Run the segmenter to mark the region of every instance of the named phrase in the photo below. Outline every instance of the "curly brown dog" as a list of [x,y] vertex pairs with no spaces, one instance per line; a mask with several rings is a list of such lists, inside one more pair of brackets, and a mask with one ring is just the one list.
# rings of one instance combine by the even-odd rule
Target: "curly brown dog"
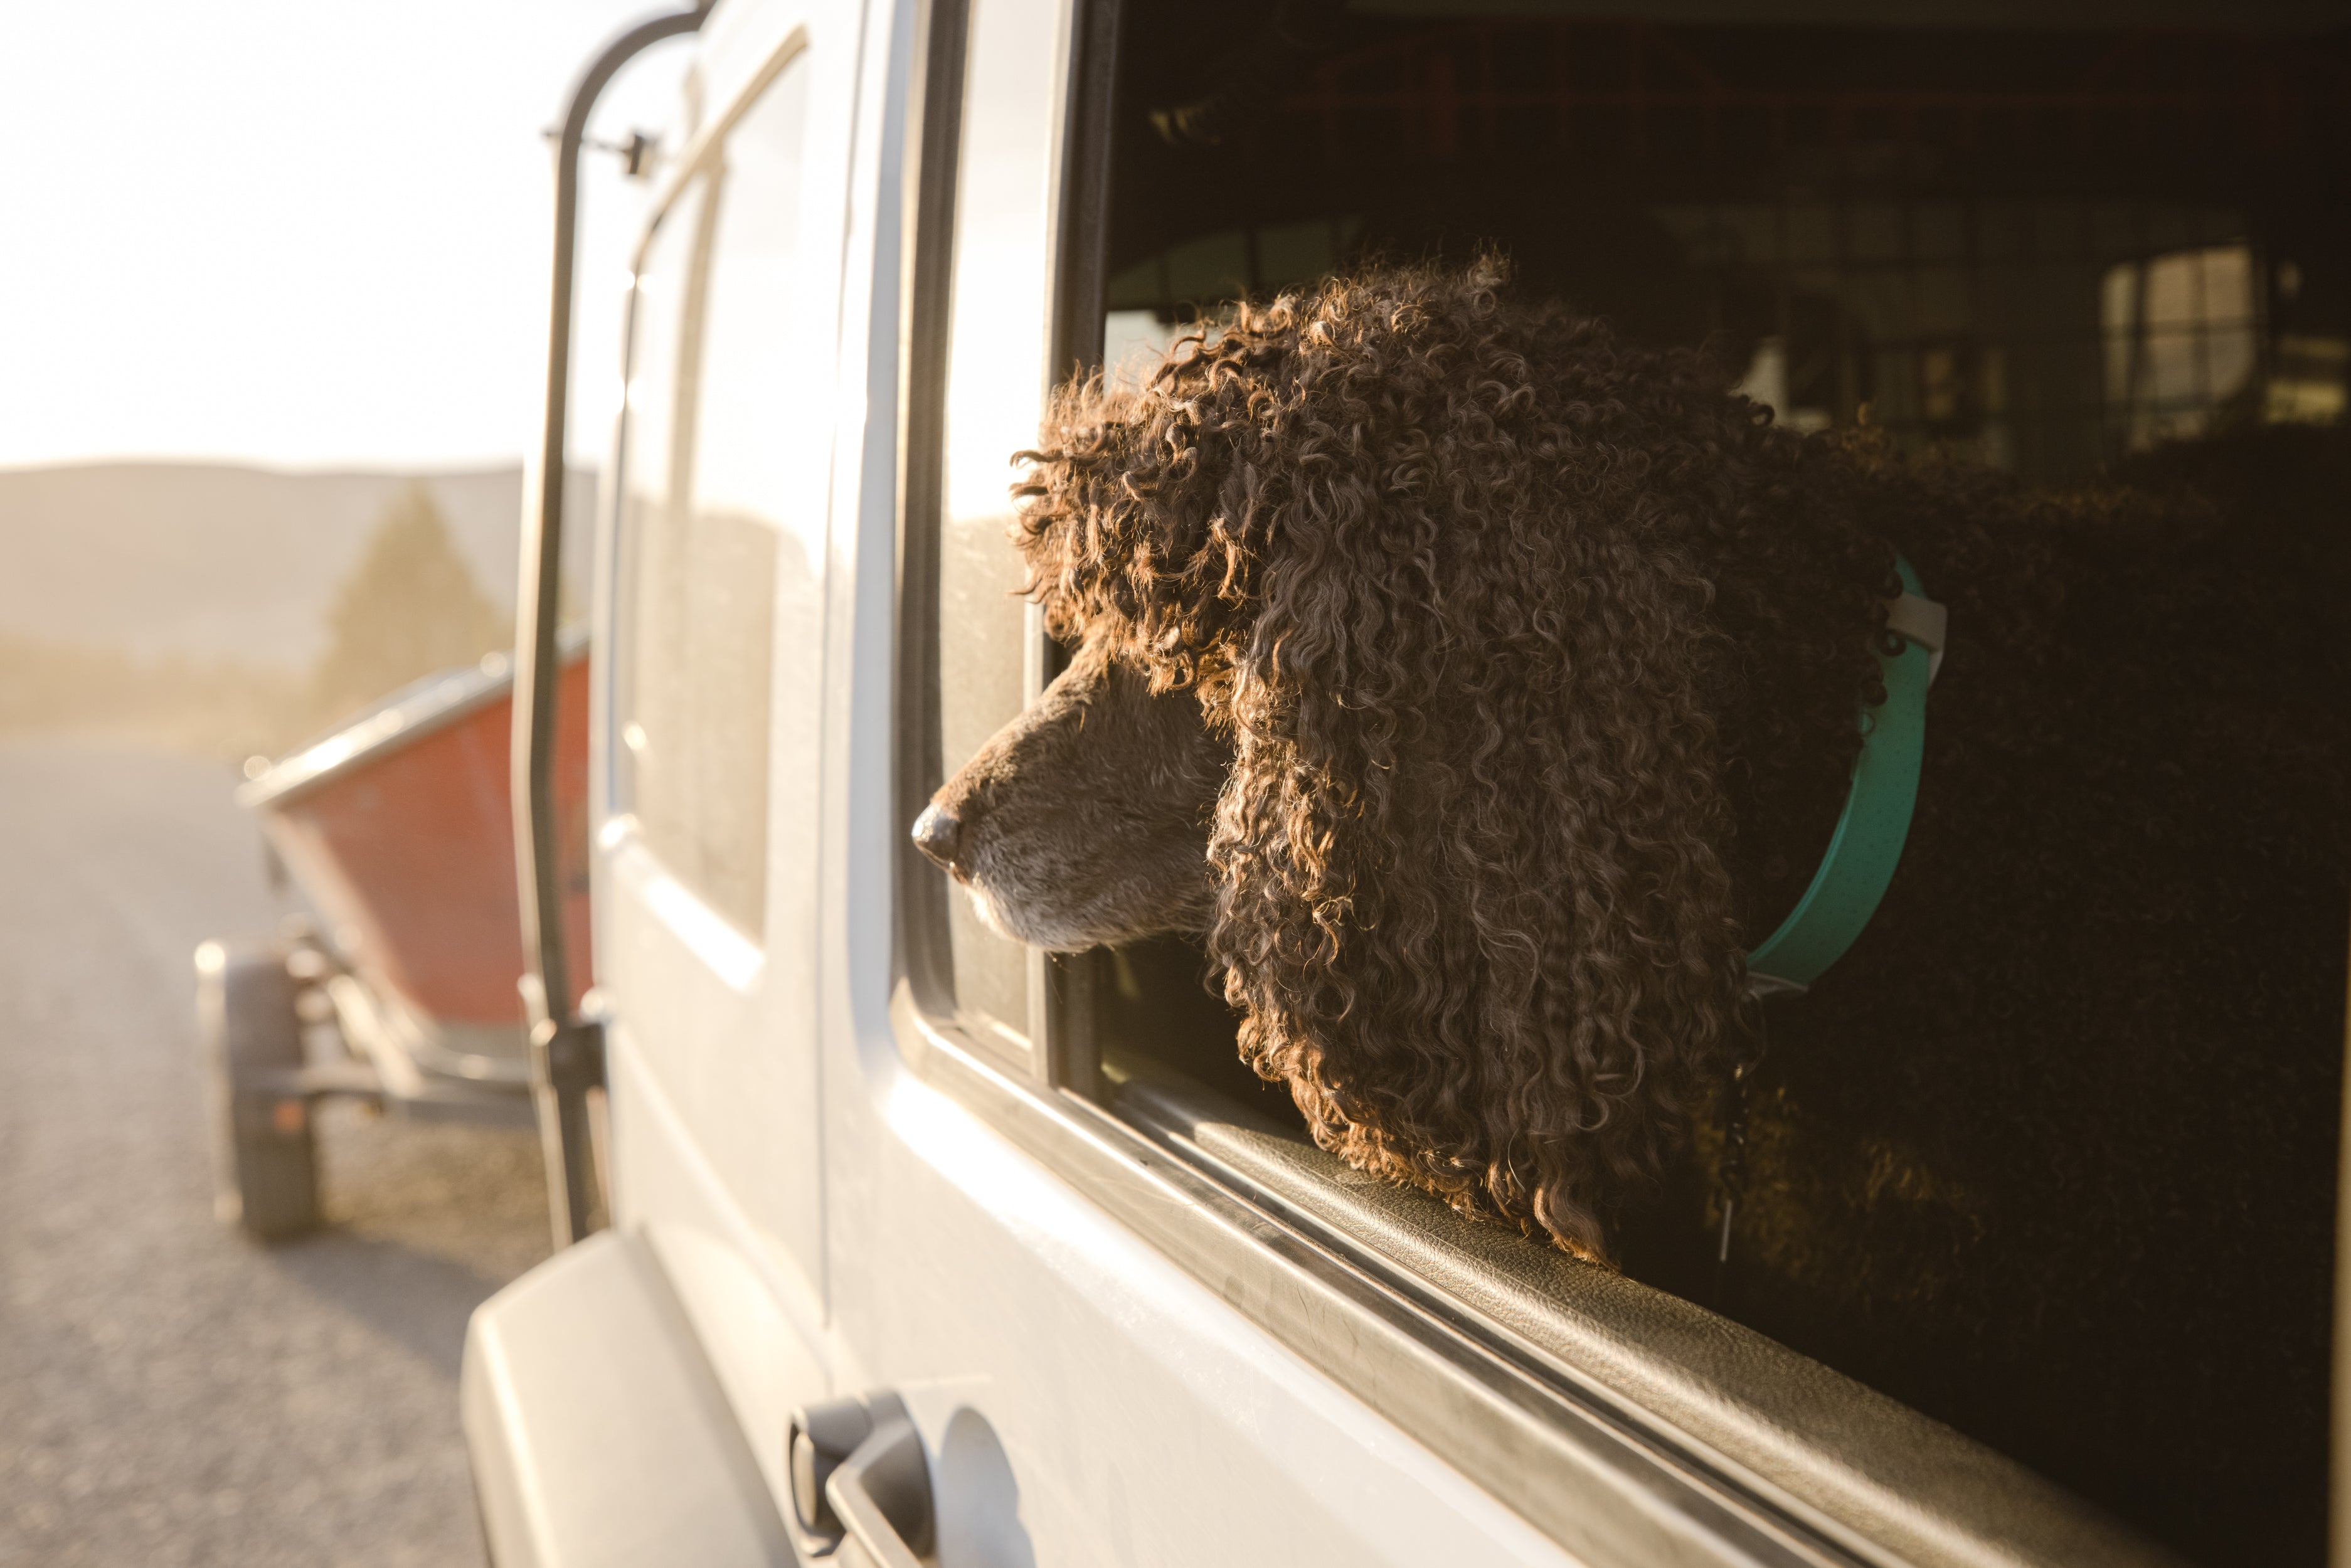
[[2350,849],[2351,464],[2342,432],[2257,429],[2140,458],[2066,495],[1951,461],[1896,462],[1865,440],[1797,437],[1694,353],[1629,347],[1599,323],[1506,302],[1494,269],[1384,270],[1245,308],[1214,340],[1180,348],[1141,391],[1068,389],[1027,455],[1019,539],[1068,670],[941,790],[916,833],[1001,931],[1058,949],[1196,931],[1238,1013],[1239,1051],[1262,1076],[1286,1082],[1317,1142],[1364,1168],[1694,1294],[1710,1290],[1719,1146],[1708,1116],[1730,1065],[1763,1049],[1765,1013],[1743,995],[1743,951],[1792,907],[1820,861],[1859,744],[1898,547],[1952,614],[1917,817],[1893,889],[1871,927],[1811,996],[1770,1005],[1732,1310],[1756,1324],[2107,1500],[2189,1548],[2303,1554],[2319,1539],[2335,1147]]
[[[1351,1161],[1600,1257],[1616,1197],[1661,1176],[1740,1004],[1742,934],[1791,903],[1834,816],[1858,744],[1855,705],[1875,695],[1884,600],[1899,591],[1891,543],[1866,525],[1902,482],[1776,431],[1696,358],[1627,350],[1594,323],[1501,308],[1490,276],[1392,271],[1253,310],[1133,396],[1086,384],[1061,398],[1027,486],[1022,543],[1052,629],[1080,650],[1054,687],[939,793],[926,838],[953,821],[952,868],[1002,930],[1057,949],[1205,926],[1259,1071],[1287,1082],[1321,1142]],[[1966,505],[1946,491],[1917,520]]]

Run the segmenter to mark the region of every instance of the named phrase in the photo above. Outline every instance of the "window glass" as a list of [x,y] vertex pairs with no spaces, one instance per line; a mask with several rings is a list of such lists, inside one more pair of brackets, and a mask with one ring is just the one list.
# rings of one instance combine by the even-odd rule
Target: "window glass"
[[[626,652],[619,712],[623,797],[647,844],[678,879],[747,936],[763,933],[768,859],[769,754],[778,638],[790,644],[794,687],[813,698],[822,633],[809,539],[821,522],[794,499],[810,492],[795,478],[822,454],[807,452],[810,389],[794,372],[808,359],[793,308],[805,75],[789,68],[741,120],[661,223],[638,278],[624,486]],[[668,408],[653,390],[676,388]]]
[[[937,610],[939,756],[951,774],[1021,707],[1041,645],[1019,591],[1025,576],[1010,539],[1012,454],[1035,443],[1044,376],[1038,354],[1045,333],[1047,243],[1058,67],[1031,42],[1047,26],[1036,0],[976,7],[971,24],[956,202]],[[948,899],[949,938],[957,1009],[980,1028],[1022,1035],[1029,1032],[1029,950],[986,929],[960,894]]]
[[2109,414],[2126,424],[2124,439],[2134,449],[2204,434],[2220,410],[2241,396],[2256,366],[2256,328],[2252,251],[2242,245],[2161,255],[2107,268],[2101,290]]
[[[1025,604],[1017,593],[1023,578],[1017,557],[1003,531],[1009,519],[1000,507],[950,520],[942,529],[939,570],[939,682],[940,751],[950,769],[960,767],[1023,705]],[[1028,1030],[1026,948],[986,928],[960,892],[948,899],[948,932],[958,1008],[1018,1034]]]

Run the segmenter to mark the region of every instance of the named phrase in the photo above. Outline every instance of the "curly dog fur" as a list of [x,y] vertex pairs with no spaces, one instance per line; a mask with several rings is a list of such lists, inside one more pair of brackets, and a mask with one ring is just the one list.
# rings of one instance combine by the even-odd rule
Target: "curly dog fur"
[[1208,936],[1257,1071],[1287,1082],[1319,1141],[1352,1163],[1600,1257],[1613,1204],[1662,1175],[1740,1006],[1741,933],[1808,868],[1857,746],[1855,703],[1874,692],[1884,600],[1898,590],[1891,545],[1859,524],[1867,493],[1889,483],[1828,447],[1779,433],[1697,357],[1624,347],[1598,322],[1503,307],[1492,269],[1379,272],[1250,309],[1132,394],[1088,382],[1058,399],[1023,495],[1022,544],[1052,629],[1172,691],[1189,690],[1231,751],[1205,852],[1216,901]]

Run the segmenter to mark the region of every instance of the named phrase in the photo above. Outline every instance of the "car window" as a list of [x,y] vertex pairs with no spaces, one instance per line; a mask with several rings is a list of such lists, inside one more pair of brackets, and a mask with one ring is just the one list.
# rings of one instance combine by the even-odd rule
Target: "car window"
[[[622,496],[622,658],[617,698],[622,800],[648,846],[677,879],[747,936],[763,933],[769,859],[770,735],[779,700],[810,733],[822,626],[812,567],[820,519],[805,512],[798,470],[823,455],[808,451],[812,389],[795,371],[800,334],[815,329],[794,313],[805,71],[788,68],[709,154],[659,223],[636,278]],[[774,690],[778,638],[791,646],[791,691]]]
[[[2087,28],[1670,26],[1453,8],[1360,7],[1310,63],[1245,111],[1217,66],[1185,47],[1210,17],[1249,37],[1257,23],[1240,4],[1122,10],[1116,150],[1102,214],[1106,287],[1070,307],[1095,310],[1107,374],[1132,382],[1192,331],[1214,335],[1238,298],[1262,300],[1375,259],[1460,263],[1490,243],[1511,253],[1522,292],[1609,319],[1625,338],[1711,353],[1723,382],[1771,409],[1782,426],[1838,432],[1867,449],[1920,461],[1957,456],[2056,490],[2137,462],[2213,471],[2245,434],[2339,422],[2346,407],[2351,319],[2340,230],[2307,222],[2307,193],[2340,180],[2341,141],[2306,128],[2341,123],[2295,39],[2226,41],[2272,75],[2230,77],[2199,114],[2166,116],[2144,92],[2146,71],[2189,71],[2205,46],[2189,37],[2151,47]],[[1810,1258],[1764,1229],[1773,1214],[1903,1213],[1952,1259],[1996,1257],[1969,1228],[1980,1222],[1909,1150],[1850,1137],[1853,1168],[1808,1190],[1792,1178],[1757,1197],[1739,1239],[1749,1271],[1742,1295],[1718,1266],[1719,1197],[1710,1176],[1622,1231],[1629,1274],[1719,1311],[1965,1431],[2191,1553],[2252,1524],[2273,1495],[2237,1459],[2171,1463],[2198,1446],[2186,1398],[2146,1420],[2114,1416],[2143,1380],[2097,1385],[2113,1409],[2055,1408],[2001,1374],[1968,1380],[1918,1314],[1928,1278],[1887,1286],[1834,1322],[1812,1304],[1866,1265],[1895,1272],[1893,1233],[1836,1232],[1845,1262]],[[1331,1181],[1287,1095],[1238,1057],[1237,1019],[1212,988],[1196,940],[1165,937],[1056,961],[1070,978],[1049,1009],[1027,998],[1018,956],[951,897],[953,983],[960,1004],[1005,1018],[1050,1015],[1066,1043],[1061,1084],[1194,1152],[1240,1126],[1291,1185],[1283,1201],[1335,1213],[1343,1192],[1387,1191],[1351,1176]],[[981,322],[1038,286],[1033,274],[992,265],[974,186],[959,204],[945,516],[935,521],[936,759],[951,773],[1016,707],[1045,656],[1008,591],[1019,584],[1001,499],[1005,457],[1030,436],[1038,408],[1001,371],[973,381]],[[1808,1019],[1793,1003],[1777,1020],[1756,1121],[1757,1159],[1806,1114],[1796,1089],[1830,1105],[1848,1086],[1805,1056]],[[2265,1366],[2324,1366],[2324,1258],[2241,1321],[2272,1328],[2290,1316],[2293,1339]],[[2086,1297],[2030,1306],[2027,1292],[1989,1285],[1984,1344],[2063,1321],[2083,1343],[2122,1323]],[[2310,1462],[2324,1412],[2262,1388],[2269,1415],[2245,1417],[2242,1448]],[[1490,1229],[1412,1211],[1420,1236],[1474,1253],[1491,1273],[1507,1249]],[[2340,1002],[2340,927],[2318,932],[2298,980],[2317,973]],[[2299,1542],[2324,1491],[2299,1481],[2276,1529]],[[2279,1207],[2331,1212],[2332,1166]],[[1710,1169],[1729,1136],[1712,1110],[1697,1133]],[[2273,80],[2305,130],[2289,134],[2255,83]],[[2122,1476],[2098,1456],[2137,1443],[2143,1472]],[[2090,1019],[2085,1031],[2126,1041],[2143,1020]],[[2294,1130],[2333,1131],[2330,1089]],[[2217,1374],[2194,1391],[2213,1410],[2256,1410],[2216,1391]],[[1332,1221],[1393,1256],[1398,1249],[1355,1218]],[[2068,1194],[2097,1190],[2086,1151]],[[1935,1264],[1974,1289],[1974,1261]]]

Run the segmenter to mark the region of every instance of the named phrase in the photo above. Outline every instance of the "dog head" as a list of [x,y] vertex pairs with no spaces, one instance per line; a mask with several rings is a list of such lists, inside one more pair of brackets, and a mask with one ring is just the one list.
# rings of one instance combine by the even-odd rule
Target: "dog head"
[[[1598,1257],[1611,1205],[1662,1169],[1738,1002],[1741,967],[1724,846],[1732,830],[1719,718],[1743,679],[1705,558],[1741,531],[1779,435],[1696,358],[1624,350],[1596,323],[1502,306],[1493,269],[1379,271],[1239,312],[1216,338],[1188,340],[1138,392],[1086,382],[1058,396],[1022,485],[1019,538],[1051,630],[1085,649],[1071,671],[939,793],[935,808],[959,824],[954,863],[1000,928],[1062,947],[1185,924],[1205,925],[1253,1066],[1287,1082],[1319,1142],[1352,1163]],[[1873,669],[1863,636],[1840,626],[1824,644],[1860,685]],[[1851,763],[1850,695],[1829,716],[1828,767]]]

